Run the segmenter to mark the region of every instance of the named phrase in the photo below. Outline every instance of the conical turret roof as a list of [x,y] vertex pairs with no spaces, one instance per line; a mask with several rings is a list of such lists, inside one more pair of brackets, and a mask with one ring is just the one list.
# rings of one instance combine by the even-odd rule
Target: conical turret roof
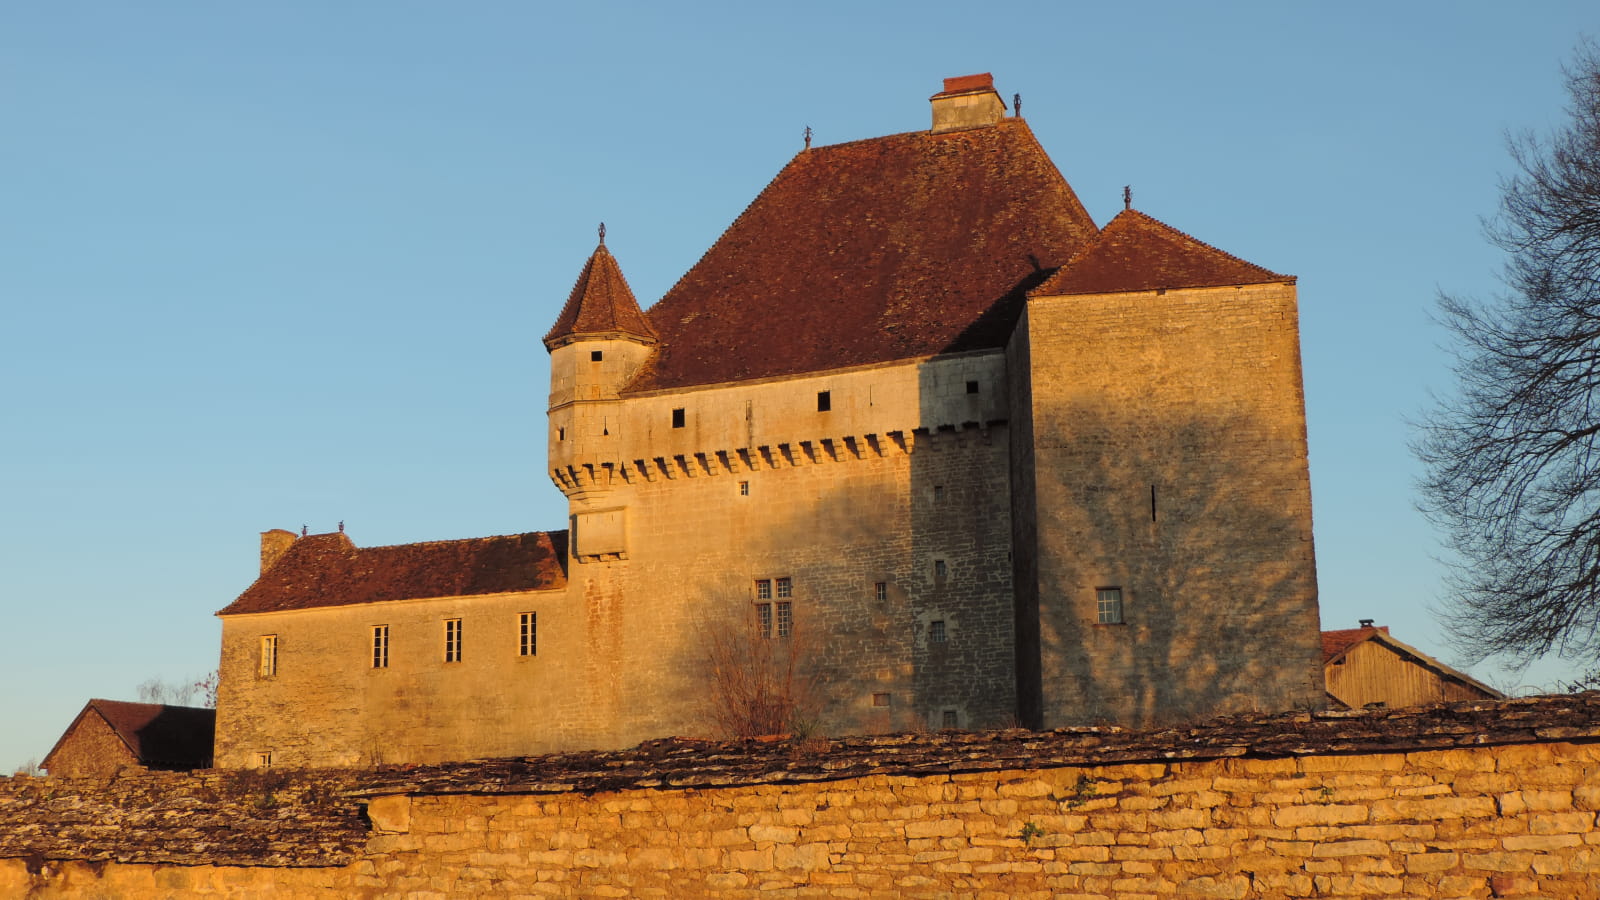
[[601,240],[584,267],[555,324],[543,340],[548,349],[552,349],[579,336],[632,338],[649,343],[657,342],[657,334],[638,304],[615,259]]

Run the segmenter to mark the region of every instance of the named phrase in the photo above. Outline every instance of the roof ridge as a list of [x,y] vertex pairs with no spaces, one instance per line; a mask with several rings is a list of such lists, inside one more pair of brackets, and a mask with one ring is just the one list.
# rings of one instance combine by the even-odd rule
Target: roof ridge
[[565,534],[567,529],[522,532],[462,538],[429,540],[385,545],[355,546],[359,550],[375,550],[436,545],[440,545],[526,536],[531,535],[542,535]]
[[1278,277],[1291,279],[1295,276],[1290,276],[1279,273],[1243,259],[1208,242],[1202,240],[1185,231],[1130,206],[1113,218],[1113,221],[1125,214],[1132,214],[1160,227],[1168,230],[1211,251],[1243,265],[1258,269]]
[[1242,259],[1131,206],[1118,213],[1054,275],[1028,293],[1031,297],[1156,291],[1172,289],[1222,287],[1282,282],[1293,284],[1296,279]]

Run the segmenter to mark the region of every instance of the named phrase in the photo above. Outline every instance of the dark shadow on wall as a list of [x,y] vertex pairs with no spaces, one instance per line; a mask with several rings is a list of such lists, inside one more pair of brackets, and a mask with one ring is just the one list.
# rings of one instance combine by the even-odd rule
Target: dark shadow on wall
[[[1195,410],[1173,416],[1078,407],[1058,410],[1036,425],[1040,436],[1035,456],[1040,685],[1044,725],[1175,723],[1230,712],[1320,706],[1323,700],[1309,494],[1296,433],[1243,415]],[[1121,589],[1122,623],[1101,622],[1099,590]]]

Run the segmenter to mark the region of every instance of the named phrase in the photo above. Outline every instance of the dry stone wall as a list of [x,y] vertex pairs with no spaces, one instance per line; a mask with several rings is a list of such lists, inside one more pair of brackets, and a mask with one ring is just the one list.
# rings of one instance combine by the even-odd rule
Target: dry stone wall
[[[1600,695],[1588,695],[1400,711],[1231,718],[1201,727],[1154,732],[1093,729],[930,734],[791,743],[656,742],[631,750],[423,767],[393,767],[355,775],[289,775],[269,792],[281,806],[273,816],[256,809],[261,785],[225,790],[217,775],[197,776],[227,808],[180,810],[195,799],[177,776],[146,776],[95,783],[16,778],[0,786],[0,895],[6,896],[827,897],[1287,898],[1292,897],[1600,897]],[[196,825],[236,817],[232,838]]]

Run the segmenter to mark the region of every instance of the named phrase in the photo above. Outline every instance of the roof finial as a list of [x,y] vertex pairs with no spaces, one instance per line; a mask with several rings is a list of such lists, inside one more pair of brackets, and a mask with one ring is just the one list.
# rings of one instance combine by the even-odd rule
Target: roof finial
[[301,537],[306,537],[308,534],[308,526],[303,524],[302,526]]
[[812,143],[813,131],[811,127],[807,125],[804,131],[804,144],[806,149],[810,148]]
[[345,531],[345,524],[343,520],[340,520],[338,524],[338,532],[342,535]]
[[1131,186],[1124,185],[1123,197],[1125,206],[1125,210],[1131,210]]
[[1021,113],[1021,101],[1020,92],[1018,92],[1013,94],[1013,109],[1014,117],[1020,117]]
[[598,228],[599,243],[603,246],[605,242],[606,230],[605,222],[600,222]]

